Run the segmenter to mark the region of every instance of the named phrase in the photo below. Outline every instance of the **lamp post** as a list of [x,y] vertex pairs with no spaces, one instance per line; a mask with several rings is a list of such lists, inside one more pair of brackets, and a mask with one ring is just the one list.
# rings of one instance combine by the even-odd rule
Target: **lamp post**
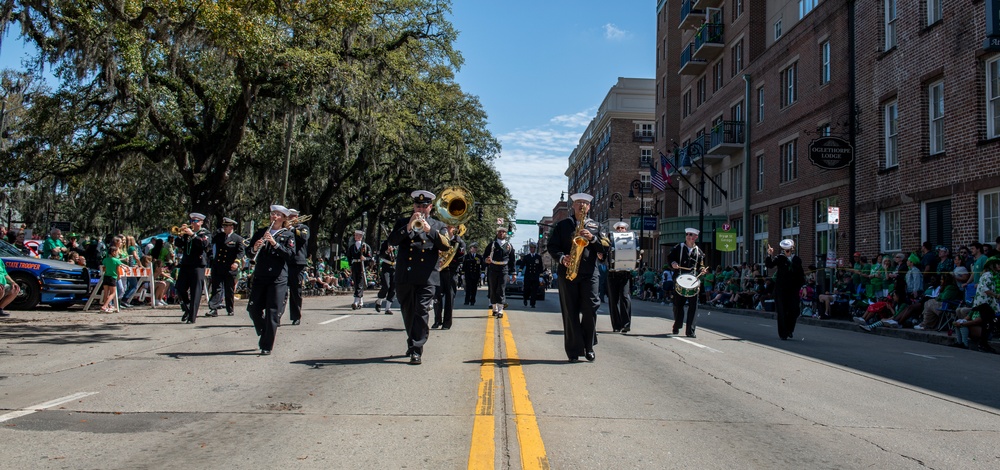
[[619,220],[623,222],[623,211],[622,196],[620,192],[616,192],[611,195],[611,201],[609,204],[609,209],[614,209],[617,203],[619,210]]
[[[700,137],[694,141],[687,144],[684,150],[684,154],[690,162],[697,166],[701,174],[699,180],[699,187],[698,191],[701,199],[699,206],[699,223],[698,228],[699,232],[703,232],[704,228],[704,206],[708,201],[705,192],[705,181],[707,176],[706,169],[702,160],[704,153],[704,146]],[[725,189],[721,187],[712,179],[712,183],[722,195],[724,198],[728,199],[728,195]],[[674,141],[675,151],[675,155],[681,155],[679,152],[679,147]],[[679,165],[683,165],[683,157],[679,163]],[[681,175],[686,174],[684,170]]]
[[630,189],[628,196],[631,200],[636,198],[634,191],[639,191],[640,207],[639,206],[640,226],[640,250],[644,250],[645,246],[644,235],[644,215],[645,217],[644,208],[644,193],[642,190],[642,184],[640,180],[636,179],[631,182]]

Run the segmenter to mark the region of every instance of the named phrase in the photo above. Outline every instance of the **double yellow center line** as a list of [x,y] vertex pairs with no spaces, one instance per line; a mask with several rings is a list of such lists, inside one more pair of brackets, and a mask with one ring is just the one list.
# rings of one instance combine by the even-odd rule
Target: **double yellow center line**
[[495,324],[500,323],[507,357],[501,360],[508,373],[522,469],[548,469],[549,465],[533,408],[526,386],[526,382],[507,315],[497,321],[491,316],[487,320],[479,387],[468,466],[469,469],[495,469],[496,442],[495,435],[496,414],[495,399],[497,391],[496,382],[496,355]]

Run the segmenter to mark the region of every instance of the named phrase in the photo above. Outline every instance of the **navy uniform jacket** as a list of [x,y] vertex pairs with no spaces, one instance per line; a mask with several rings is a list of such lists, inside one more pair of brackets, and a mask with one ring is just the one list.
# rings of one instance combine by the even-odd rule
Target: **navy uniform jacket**
[[696,244],[694,249],[688,250],[685,243],[680,243],[672,249],[668,255],[668,264],[672,265],[673,262],[677,262],[680,267],[690,269],[680,269],[674,270],[674,279],[676,280],[678,275],[687,274],[695,276],[699,276],[705,265],[705,254]]
[[387,240],[382,242],[380,247],[379,252],[380,263],[384,269],[392,269],[395,264],[396,260],[396,254],[389,248],[393,245],[390,245]]
[[[583,253],[577,273],[577,280],[589,278],[595,275],[598,258],[598,254],[608,255],[610,243],[606,233],[602,232],[598,223],[589,218],[584,221],[584,225],[594,236],[591,242],[584,248]],[[558,277],[565,280],[566,268],[560,261],[563,255],[571,255],[572,241],[576,234],[577,222],[574,215],[558,222],[552,230],[547,247],[547,251],[558,264]]]
[[479,278],[482,270],[482,266],[484,259],[482,255],[477,253],[476,254],[468,253],[462,259],[462,271],[465,276]]
[[495,239],[486,246],[483,252],[484,262],[487,257],[491,257],[493,263],[484,263],[487,265],[502,269],[507,273],[516,273],[515,263],[516,261],[513,246],[505,240],[501,247]]
[[180,245],[182,257],[180,266],[185,267],[206,267],[208,264],[208,255],[210,244],[209,230],[201,228],[191,236],[185,235],[180,238]]
[[544,268],[541,256],[537,252],[533,254],[530,253],[523,255],[521,259],[524,267],[524,278],[537,280]]
[[212,242],[215,250],[213,261],[213,267],[223,268],[228,272],[230,269],[231,265],[244,257],[244,241],[241,236],[234,232],[227,236],[225,233],[220,231],[214,235]]
[[447,233],[445,224],[434,219],[425,219],[431,226],[431,231],[426,233],[422,230],[410,231],[408,227],[410,221],[409,217],[398,219],[387,240],[389,244],[398,246],[395,274],[395,280],[397,284],[422,285],[439,286],[440,282],[440,272],[435,270],[439,255],[439,251],[447,250],[450,246],[447,236],[441,233]]
[[359,249],[356,242],[352,239],[347,248],[347,255],[349,263],[352,267],[356,265],[363,266],[361,259],[362,255],[365,259],[365,261],[372,259],[373,255],[370,246],[362,241]]
[[308,261],[308,243],[310,235],[309,228],[306,224],[299,224],[291,228],[291,230],[295,237],[296,249],[293,260],[291,264],[302,266],[307,265]]
[[[287,266],[294,258],[296,247],[294,235],[287,229],[283,229],[273,236],[278,246],[271,246],[270,242],[265,242],[256,258],[255,267],[253,273],[255,282],[261,278],[278,279],[287,279]],[[261,239],[269,227],[265,227],[257,231],[251,239],[250,246],[252,250],[257,241]]]
[[798,256],[793,254],[791,260],[782,254],[777,256],[765,258],[765,264],[768,269],[777,268],[775,275],[775,293],[785,298],[793,298],[798,296],[801,288],[805,283],[805,278],[801,260]]

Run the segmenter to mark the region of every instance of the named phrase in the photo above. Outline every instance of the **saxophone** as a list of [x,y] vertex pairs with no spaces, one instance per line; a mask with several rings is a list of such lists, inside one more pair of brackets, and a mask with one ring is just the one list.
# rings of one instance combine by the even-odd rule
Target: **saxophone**
[[589,242],[580,234],[584,230],[585,220],[585,214],[577,213],[578,224],[576,230],[574,238],[572,240],[572,247],[569,255],[570,259],[570,264],[566,271],[566,280],[573,281],[577,277],[580,264],[584,250]]

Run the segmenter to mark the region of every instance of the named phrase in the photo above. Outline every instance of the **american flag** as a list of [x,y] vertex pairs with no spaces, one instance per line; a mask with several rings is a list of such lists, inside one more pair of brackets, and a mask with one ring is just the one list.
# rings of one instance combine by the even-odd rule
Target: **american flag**
[[652,186],[660,190],[661,191],[665,191],[665,187],[664,180],[661,173],[650,163],[649,165],[650,167],[651,182]]

